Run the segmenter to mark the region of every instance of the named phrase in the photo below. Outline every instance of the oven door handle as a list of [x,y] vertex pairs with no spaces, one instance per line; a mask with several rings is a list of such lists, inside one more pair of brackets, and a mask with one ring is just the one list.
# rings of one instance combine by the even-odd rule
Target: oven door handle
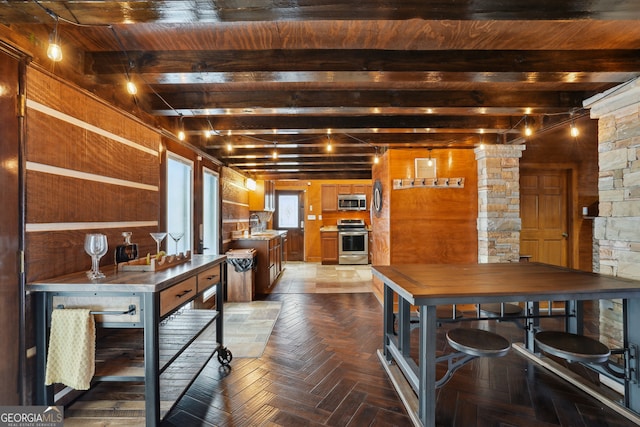
[[368,233],[368,231],[340,231],[339,233],[340,235],[349,236],[359,236]]

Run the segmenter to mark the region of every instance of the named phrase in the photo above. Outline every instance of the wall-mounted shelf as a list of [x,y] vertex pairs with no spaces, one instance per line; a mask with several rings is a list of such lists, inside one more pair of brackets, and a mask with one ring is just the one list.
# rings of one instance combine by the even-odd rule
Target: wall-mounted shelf
[[464,188],[464,178],[459,177],[457,178],[427,178],[405,179],[393,179],[393,189],[397,190],[415,188]]

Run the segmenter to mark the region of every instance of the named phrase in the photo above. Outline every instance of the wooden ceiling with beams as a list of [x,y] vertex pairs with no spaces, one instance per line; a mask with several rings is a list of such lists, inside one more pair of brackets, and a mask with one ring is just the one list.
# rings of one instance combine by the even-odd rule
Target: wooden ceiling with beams
[[[640,76],[640,0],[410,0],[406,1],[352,0],[180,0],[174,1],[0,1],[0,37],[28,48],[36,63],[133,112],[154,117],[158,124],[175,134],[184,127],[187,142],[203,149],[225,164],[259,178],[287,179],[370,178],[373,156],[389,149],[410,147],[441,148],[472,148],[481,143],[522,143],[524,124],[539,130],[588,114],[582,107],[583,99]],[[65,57],[53,65],[44,52],[56,22]],[[139,87],[135,98],[123,91],[127,76]]]

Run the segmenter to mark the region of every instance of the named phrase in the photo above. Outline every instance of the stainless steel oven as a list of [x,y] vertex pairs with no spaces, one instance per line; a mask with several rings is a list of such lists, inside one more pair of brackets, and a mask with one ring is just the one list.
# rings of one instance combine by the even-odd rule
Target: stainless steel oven
[[363,220],[353,219],[338,220],[339,260],[339,264],[368,264],[368,233]]

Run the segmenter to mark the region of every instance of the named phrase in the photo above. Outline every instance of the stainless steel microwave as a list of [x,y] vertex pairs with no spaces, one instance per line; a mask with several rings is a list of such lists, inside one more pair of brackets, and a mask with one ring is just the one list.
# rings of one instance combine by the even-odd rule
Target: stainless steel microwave
[[349,195],[343,194],[338,196],[338,210],[367,210],[366,199],[366,194],[351,194]]

